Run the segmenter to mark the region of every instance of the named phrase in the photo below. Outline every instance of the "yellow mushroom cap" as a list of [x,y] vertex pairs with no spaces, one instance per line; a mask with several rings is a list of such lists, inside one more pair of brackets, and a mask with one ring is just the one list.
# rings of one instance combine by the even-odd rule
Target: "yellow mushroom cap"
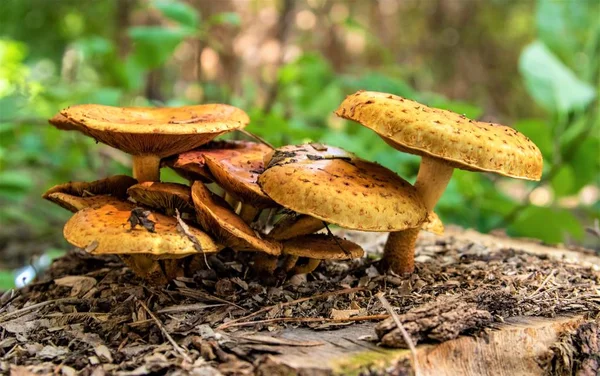
[[426,217],[426,210],[414,187],[393,172],[377,164],[362,160],[338,148],[320,145],[319,150],[309,144],[297,146],[287,146],[276,150],[265,172],[260,175],[258,182],[265,193],[279,204],[296,212],[309,215],[345,228],[366,231],[399,231],[409,228],[419,227]]
[[220,247],[204,232],[189,225],[189,233],[195,237],[202,250],[197,250],[192,240],[178,229],[178,223],[175,218],[152,212],[150,218],[155,222],[154,233],[141,226],[136,226],[132,230],[128,220],[135,205],[121,201],[108,204],[95,208],[84,208],[73,215],[66,224],[63,231],[65,239],[74,246],[85,249],[92,254],[146,254],[158,258],[178,258],[193,254],[217,252]]
[[137,183],[137,180],[129,176],[123,175],[116,175],[107,178],[90,182],[70,182],[54,186],[44,193],[42,197],[70,211],[75,212],[85,207],[95,207],[101,204],[105,201],[107,196],[111,196],[118,199],[125,200],[127,196],[127,189],[131,186]]
[[78,124],[70,120],[66,117],[64,116],[60,113],[58,113],[50,119],[47,121],[56,128],[60,130],[63,130],[72,131],[70,130],[83,132],[83,131],[78,125]]
[[438,235],[444,234],[445,227],[443,223],[439,217],[435,212],[431,211],[428,214],[426,221],[422,225],[422,230]]
[[345,99],[336,111],[338,116],[357,122],[379,134],[388,144],[401,151],[418,155],[434,157],[445,161],[453,167],[467,170],[491,172],[510,177],[532,180],[539,180],[542,174],[543,158],[537,146],[528,138],[513,128],[502,125],[471,120],[462,115],[450,111],[428,107],[417,102],[394,95],[379,92],[359,91]]
[[364,256],[364,251],[360,245],[345,239],[325,234],[312,234],[296,237],[283,242],[283,253],[289,255],[314,259],[324,260],[328,259],[335,260],[344,260],[358,258]]
[[162,158],[195,148],[226,132],[245,127],[249,122],[249,118],[245,112],[235,107],[222,104],[210,104],[180,107],[176,108],[126,108],[89,104],[68,107],[61,112],[68,120],[74,122],[87,134],[99,141],[133,155],[154,155]]
[[87,196],[83,197],[61,192],[54,192],[44,196],[44,198],[74,213],[86,208],[97,208],[104,205],[122,201],[121,199],[106,195],[101,195]]
[[127,191],[129,197],[134,200],[137,204],[148,207],[168,212],[174,212],[176,208],[181,212],[185,212],[189,213],[194,212],[194,205],[192,200],[190,187],[186,185],[174,183],[150,182],[144,182],[131,186]]
[[196,208],[196,212],[198,221],[204,229],[211,232],[219,241],[235,250],[244,251],[261,251],[273,255],[279,255],[281,252],[281,244],[278,242],[259,238],[251,227],[229,207],[227,203],[218,196],[214,194],[200,182],[195,182],[192,186],[192,198]]

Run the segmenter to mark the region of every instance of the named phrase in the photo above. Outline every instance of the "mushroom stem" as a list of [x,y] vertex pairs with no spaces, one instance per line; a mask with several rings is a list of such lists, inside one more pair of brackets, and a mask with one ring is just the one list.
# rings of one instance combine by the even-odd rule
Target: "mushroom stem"
[[445,190],[452,176],[454,168],[443,161],[435,158],[427,157],[422,157],[417,179],[415,183],[415,187],[426,207],[428,211],[432,211]]
[[[443,161],[435,158],[427,157],[422,157],[417,179],[415,183],[415,187],[422,200],[426,207],[428,212],[431,212],[444,192],[451,178],[454,168]],[[417,237],[421,227],[409,229],[403,231],[390,233],[384,249],[384,254],[381,265],[384,271],[389,269],[398,274],[412,273],[414,270],[414,254]]]
[[242,204],[239,215],[244,221],[245,222],[249,224],[252,223],[257,216],[260,212],[260,209],[250,204],[244,203],[246,204]]
[[155,155],[133,155],[133,175],[138,181],[140,183],[147,181],[160,181],[160,158]]
[[239,202],[236,197],[229,193],[230,192],[225,191],[223,197],[223,198],[230,206],[233,211],[236,211],[237,207]]
[[309,259],[307,263],[303,265],[296,266],[291,270],[290,274],[294,275],[299,274],[307,274],[312,272],[313,271],[320,265],[321,261],[320,259],[311,259],[313,258]]
[[290,215],[279,220],[269,234],[269,236],[277,240],[287,240],[298,236],[311,234],[326,227],[323,221],[314,217],[307,215]]
[[138,254],[134,255],[119,255],[122,261],[137,275],[153,285],[159,286],[167,284],[169,281],[160,265],[159,261],[153,259],[145,255]]
[[416,240],[420,230],[420,228],[413,228],[398,232],[391,232],[388,237],[384,250],[384,254],[381,263],[381,269],[385,271],[390,270],[400,275],[413,273],[414,269],[414,253]]
[[283,265],[282,268],[285,272],[289,272],[291,270],[295,267],[297,262],[299,258],[299,256],[292,255],[288,255],[285,260]]
[[253,269],[257,276],[269,276],[273,274],[277,266],[278,257],[274,256],[264,253],[257,253],[254,258],[254,265]]

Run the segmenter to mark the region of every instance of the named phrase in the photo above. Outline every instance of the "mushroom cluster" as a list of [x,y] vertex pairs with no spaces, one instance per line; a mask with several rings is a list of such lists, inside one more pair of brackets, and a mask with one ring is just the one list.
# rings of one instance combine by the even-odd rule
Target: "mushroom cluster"
[[[229,105],[211,104],[172,108],[122,108],[97,105],[82,105],[66,108],[49,121],[59,129],[77,131],[133,156],[133,177],[120,175],[91,182],[71,182],[53,187],[44,194],[45,198],[75,213],[64,226],[64,235],[68,242],[92,254],[116,254],[138,275],[153,284],[164,284],[177,277],[190,275],[210,265],[210,255],[229,248],[258,277],[311,273],[324,260],[344,260],[362,257],[364,253],[360,246],[331,234],[328,224],[352,230],[390,232],[380,267],[399,274],[412,273],[414,269],[414,246],[419,230],[442,234],[445,227],[433,210],[455,168],[496,173],[511,177],[535,180],[541,176],[542,158],[536,146],[523,135],[509,127],[474,121],[452,112],[430,108],[413,101],[389,94],[362,91],[346,98],[335,113],[341,117],[356,121],[374,131],[397,150],[422,155],[420,171],[414,186],[381,165],[364,160],[340,148],[318,143],[285,146],[275,149],[261,142],[213,140],[219,135],[244,128],[250,120],[244,111]],[[160,168],[171,168],[190,184],[160,182]],[[253,251],[253,257],[242,256]]]

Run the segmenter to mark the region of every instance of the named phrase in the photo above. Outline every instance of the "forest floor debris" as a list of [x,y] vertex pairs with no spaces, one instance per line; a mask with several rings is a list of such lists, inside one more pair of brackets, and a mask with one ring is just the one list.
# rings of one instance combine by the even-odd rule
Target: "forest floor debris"
[[[378,339],[388,346],[403,347],[405,343],[392,320],[388,312],[375,294],[382,292],[415,343],[444,341],[462,334],[477,335],[482,328],[492,326],[514,316],[551,316],[582,313],[591,319],[600,317],[600,273],[591,266],[562,261],[546,256],[526,253],[518,249],[487,246],[479,242],[451,236],[435,237],[424,233],[417,246],[417,272],[408,279],[378,273],[373,258],[340,262],[325,262],[314,272],[305,276],[296,276],[275,286],[268,286],[247,278],[247,269],[231,254],[211,255],[213,268],[200,271],[192,278],[180,278],[164,288],[146,286],[115,257],[95,257],[77,249],[57,260],[39,280],[14,294],[5,294],[0,311],[0,372],[26,370],[31,373],[140,375],[153,372],[161,374],[228,375],[252,374],[264,356],[278,354],[280,346],[307,347],[320,346],[319,341],[301,341],[276,337],[285,328],[302,327],[317,331],[332,330],[371,321],[379,336],[356,340],[371,346]],[[385,235],[344,233],[361,244],[371,255],[381,251]],[[575,334],[556,350],[556,359],[571,348],[597,346],[592,337]],[[554,367],[568,367],[553,360]],[[597,327],[584,333],[598,334]]]

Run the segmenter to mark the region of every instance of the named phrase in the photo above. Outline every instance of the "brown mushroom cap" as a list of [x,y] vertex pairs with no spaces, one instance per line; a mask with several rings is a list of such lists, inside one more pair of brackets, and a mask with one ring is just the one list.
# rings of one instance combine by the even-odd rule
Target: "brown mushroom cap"
[[54,186],[45,192],[42,197],[45,198],[52,193],[58,192],[81,197],[87,195],[109,195],[123,199],[126,199],[127,195],[127,189],[138,182],[137,180],[127,175],[116,175],[107,178],[89,182],[70,182]]
[[264,170],[263,157],[273,149],[263,144],[247,141],[220,141],[208,143],[201,148],[181,154],[164,162],[166,165],[172,168],[181,175],[191,180],[204,180],[209,179],[216,182],[227,192],[232,194],[241,201],[262,208],[277,206],[260,188],[256,182],[259,174]]
[[131,186],[127,191],[129,197],[134,200],[137,204],[167,212],[168,215],[173,215],[176,208],[182,213],[193,213],[195,210],[191,195],[190,187],[186,185],[174,183],[148,182],[144,182]]
[[178,222],[175,218],[152,212],[151,218],[155,223],[154,232],[150,232],[143,227],[139,226],[131,229],[128,220],[135,205],[127,202],[113,202],[97,208],[84,208],[73,215],[66,224],[63,232],[66,240],[74,246],[85,249],[92,254],[119,254],[123,255],[140,254],[150,255],[157,259],[168,258],[180,258],[192,254],[217,252],[220,248],[206,233],[189,225],[189,231],[196,239],[202,250],[197,250],[191,239],[177,229]]
[[70,120],[66,117],[64,116],[60,113],[58,113],[50,119],[47,121],[56,128],[60,130],[74,131],[78,131],[83,132],[83,131],[78,125],[78,124]]
[[364,253],[363,249],[357,244],[345,239],[324,234],[311,234],[297,237],[283,242],[283,249],[282,253],[295,256],[321,260],[331,259],[332,260],[345,260],[363,257]]
[[435,212],[431,211],[428,214],[426,221],[422,225],[422,230],[438,235],[444,234],[445,227],[443,223],[439,217]]
[[408,228],[419,227],[426,217],[426,211],[424,205],[413,187],[393,172],[377,164],[362,160],[338,148],[320,145],[317,149],[308,144],[297,146],[287,146],[276,150],[264,173],[260,175],[258,182],[267,195],[279,204],[296,212],[309,215],[346,228],[367,231],[398,231]]
[[219,241],[235,250],[261,251],[271,255],[279,255],[281,252],[281,244],[277,242],[259,238],[248,224],[229,207],[227,203],[218,196],[214,194],[200,182],[195,182],[192,186],[192,198],[196,208],[197,218],[202,227],[213,234]]
[[124,108],[90,104],[69,107],[61,111],[62,115],[82,128],[89,135],[99,141],[133,155],[154,155],[161,158],[195,148],[209,141],[220,134],[246,126],[250,122],[247,114],[242,110],[232,106],[221,104],[210,104],[190,106],[175,108]]
[[360,91],[347,97],[336,111],[338,116],[355,121],[375,131],[389,144],[400,151],[425,156],[429,156],[443,160],[454,167],[467,170],[491,172],[510,177],[532,180],[539,180],[542,174],[543,158],[537,146],[528,138],[513,128],[497,124],[475,121],[450,111],[428,107],[420,103],[390,94],[366,91]]
[[122,201],[121,199],[106,195],[83,196],[83,197],[61,192],[54,192],[44,196],[44,198],[74,213],[86,208],[98,208],[104,205]]

